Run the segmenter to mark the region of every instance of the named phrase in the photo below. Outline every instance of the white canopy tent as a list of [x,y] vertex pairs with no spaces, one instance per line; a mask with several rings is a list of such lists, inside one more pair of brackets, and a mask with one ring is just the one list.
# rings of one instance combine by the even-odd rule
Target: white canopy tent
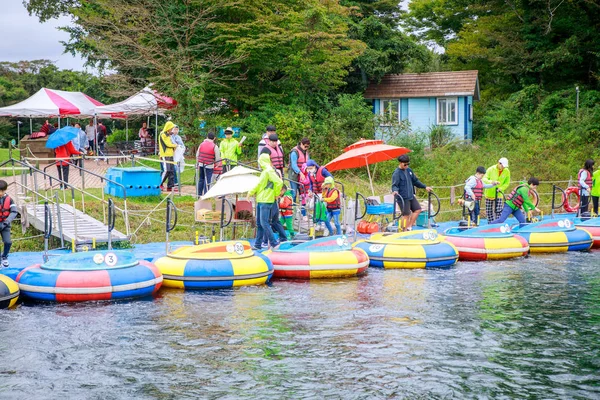
[[75,117],[90,117],[97,114],[96,107],[104,105],[103,104],[81,92],[72,92],[43,88],[29,98],[18,103],[8,106],[0,108],[0,116],[37,118],[62,117],[70,116]]
[[[155,116],[155,143],[158,135],[158,115],[164,115],[164,111],[174,107],[177,103],[171,98],[162,95],[149,87],[146,87],[139,92],[123,101],[108,105],[98,106],[95,111],[99,114],[109,114],[117,118],[126,118],[129,116]],[[126,131],[126,139],[128,142],[128,125]]]

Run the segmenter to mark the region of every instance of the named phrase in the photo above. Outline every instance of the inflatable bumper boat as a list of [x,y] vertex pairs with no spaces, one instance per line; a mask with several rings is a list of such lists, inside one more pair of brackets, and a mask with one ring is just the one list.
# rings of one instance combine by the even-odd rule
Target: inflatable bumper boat
[[253,251],[249,242],[245,241],[225,241],[198,245],[181,247],[154,262],[164,276],[164,286],[169,287],[188,289],[218,289],[249,285],[264,284],[268,282],[273,273],[273,266],[270,260],[261,253]]
[[592,245],[592,236],[587,230],[578,228],[574,225],[572,220],[568,219],[551,219],[537,222],[518,228],[513,228],[513,233],[517,234],[527,240],[529,244],[531,253],[554,253],[572,251],[587,251]]
[[273,277],[280,278],[303,279],[352,277],[365,273],[369,264],[369,259],[366,253],[361,249],[352,247],[348,242],[346,237],[340,236],[334,236],[303,242],[284,242],[276,249],[262,253],[272,261],[274,269]]
[[451,228],[444,232],[445,240],[455,246],[458,250],[460,260],[471,261],[496,260],[506,259],[528,255],[529,248],[529,244],[524,238],[512,233],[509,224],[495,224],[493,225],[486,225],[469,229]]
[[51,258],[48,262],[31,266],[24,269],[18,274],[16,280],[23,295],[37,301],[75,302],[101,300],[115,300],[148,296],[154,294],[161,286],[163,279],[162,274],[153,264],[143,260],[138,260],[132,252],[126,251],[108,251],[77,252]]
[[4,275],[0,275],[0,309],[3,309],[13,307],[17,303],[20,292],[18,284],[10,278]]
[[398,233],[380,233],[374,234],[368,239],[356,242],[353,247],[364,250],[368,256],[372,267],[395,268],[431,268],[450,267],[458,261],[458,251],[454,245],[441,239],[436,230],[428,229]]
[[592,248],[600,248],[600,218],[596,217],[597,218],[582,219],[578,219],[574,220],[575,225],[577,228],[581,228],[587,231],[592,235],[593,243]]

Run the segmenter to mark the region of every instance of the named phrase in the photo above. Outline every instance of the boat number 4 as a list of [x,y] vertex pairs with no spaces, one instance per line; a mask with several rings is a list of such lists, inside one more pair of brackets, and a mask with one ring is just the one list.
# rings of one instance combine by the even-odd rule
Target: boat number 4
[[113,267],[111,266],[115,266],[117,263],[118,259],[116,254],[111,252],[106,254],[104,260],[107,265]]

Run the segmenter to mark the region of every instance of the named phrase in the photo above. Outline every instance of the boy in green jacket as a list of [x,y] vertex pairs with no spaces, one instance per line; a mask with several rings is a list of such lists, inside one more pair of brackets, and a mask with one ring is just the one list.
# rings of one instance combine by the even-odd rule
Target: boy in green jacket
[[488,168],[482,180],[486,184],[490,184],[494,182],[499,182],[496,187],[485,189],[484,193],[486,208],[486,215],[488,222],[497,219],[503,208],[504,200],[502,193],[506,193],[507,190],[510,184],[510,172],[508,168],[508,162],[507,158],[503,157],[499,159],[497,164]]
[[503,223],[511,214],[519,221],[520,227],[524,226],[526,222],[525,216],[521,210],[521,206],[526,213],[532,210],[534,210],[540,214],[540,211],[531,200],[529,196],[529,192],[536,189],[539,184],[539,180],[537,178],[531,177],[526,184],[521,184],[514,188],[512,192],[508,195],[501,214],[499,218],[489,223],[492,224]]
[[220,149],[220,155],[223,160],[223,173],[227,172],[233,167],[237,165],[238,156],[241,155],[241,143],[233,138],[233,128],[227,127],[224,132],[226,138],[222,140],[219,147]]
[[275,247],[279,244],[275,239],[273,231],[270,224],[271,216],[271,211],[280,192],[283,185],[283,182],[279,175],[272,166],[269,154],[261,154],[258,160],[258,162],[262,170],[258,184],[252,190],[248,192],[248,197],[256,195],[256,208],[257,236],[254,246],[254,250],[261,250],[261,245],[265,234],[271,247]]

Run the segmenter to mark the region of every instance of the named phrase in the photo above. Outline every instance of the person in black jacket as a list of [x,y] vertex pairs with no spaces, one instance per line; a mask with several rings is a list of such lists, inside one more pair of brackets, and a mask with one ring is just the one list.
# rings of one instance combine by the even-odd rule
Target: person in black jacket
[[[398,157],[399,166],[394,172],[392,176],[392,191],[396,200],[401,208],[402,218],[400,226],[405,228],[405,230],[411,230],[420,212],[422,211],[420,205],[415,196],[414,191],[414,187],[422,188],[429,192],[433,189],[427,186],[420,181],[409,166],[410,162],[409,156],[406,154]],[[404,202],[400,200],[399,196],[401,196]]]

